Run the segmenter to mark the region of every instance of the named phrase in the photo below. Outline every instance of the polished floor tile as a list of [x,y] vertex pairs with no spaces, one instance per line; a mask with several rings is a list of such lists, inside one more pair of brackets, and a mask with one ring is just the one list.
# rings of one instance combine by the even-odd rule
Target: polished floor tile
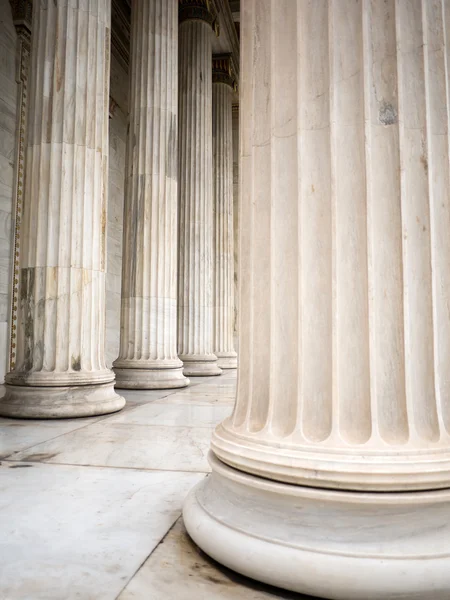
[[168,404],[212,405],[215,404],[224,404],[232,407],[234,404],[234,394],[226,392],[218,393],[205,393],[203,390],[195,394],[189,393],[176,393],[169,396],[164,400]]
[[223,394],[234,398],[235,394],[235,384],[232,383],[228,384],[217,385],[213,383],[209,384],[199,384],[195,386],[182,389],[179,390],[175,393],[179,394],[191,396],[195,396],[199,394],[205,394],[209,395],[214,394]]
[[128,390],[116,388],[116,392],[126,399],[126,408],[132,408],[166,398],[176,391],[172,389],[166,390]]
[[86,427],[12,455],[10,458],[16,460],[37,461],[64,464],[168,470],[209,472],[209,466],[206,459],[213,427],[180,427],[126,423],[116,423],[105,420]]
[[10,455],[15,452],[26,449],[74,430],[82,428],[99,420],[96,416],[95,418],[89,418],[62,420],[51,420],[47,421],[39,420],[24,420],[4,418],[0,418],[0,460]]
[[0,553],[1,559],[0,598],[6,600],[114,600],[179,516],[184,498],[188,490],[203,477],[197,474],[108,469],[41,464],[18,464],[4,463],[0,468]]
[[190,427],[213,427],[231,414],[232,410],[232,406],[217,404],[208,405],[186,404],[170,404],[166,403],[162,400],[153,402],[139,407],[124,413],[120,413],[110,419],[108,423],[122,423]]

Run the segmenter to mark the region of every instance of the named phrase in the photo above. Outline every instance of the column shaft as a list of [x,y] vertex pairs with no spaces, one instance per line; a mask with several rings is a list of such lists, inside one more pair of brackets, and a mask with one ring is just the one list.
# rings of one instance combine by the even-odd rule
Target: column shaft
[[[394,490],[447,487],[450,475],[450,314],[445,308],[450,300],[450,215],[448,163],[449,157],[445,2],[438,1],[376,2],[293,2],[271,14],[254,7],[261,34],[267,41],[266,51],[249,48],[255,63],[251,76],[254,109],[243,128],[242,218],[248,228],[242,239],[241,353],[243,364],[235,412],[214,435],[213,448],[219,457],[233,465],[281,481],[351,489]],[[288,42],[298,51],[298,62],[292,59]]]
[[234,304],[233,327],[233,345],[237,353],[239,350],[239,331],[238,327],[239,315],[239,233],[240,229],[239,218],[239,105],[233,103],[232,110],[232,133],[233,155],[233,226],[234,248]]
[[183,362],[185,375],[218,375],[222,372],[217,365],[217,358],[213,352],[213,221],[212,172],[212,74],[211,25],[205,21],[188,19],[181,22],[179,33],[179,55],[180,59],[179,74],[179,235],[179,267],[178,290],[179,303],[178,326],[178,351]]
[[234,260],[233,209],[232,98],[232,89],[228,84],[221,82],[214,82],[213,76],[213,149],[214,171],[214,282],[214,352],[218,358],[219,367],[226,369],[232,369],[237,367],[237,355],[234,349],[233,336],[234,314]]
[[120,354],[114,365],[118,387],[133,388],[166,388],[187,386],[188,382],[182,372],[182,364],[177,355],[176,343],[177,295],[177,189],[178,39],[178,0],[137,0],[133,3],[131,42],[131,85],[130,124],[128,140],[126,193],[124,211],[124,227]]
[[70,417],[104,413],[120,409],[125,403],[113,390],[114,374],[106,368],[104,356],[105,300],[106,183],[108,165],[108,109],[109,87],[110,9],[108,0],[70,1],[57,2],[36,2],[33,6],[33,28],[29,96],[28,141],[25,168],[26,176],[21,237],[17,344],[15,369],[7,375],[7,392],[0,405],[0,413],[23,417]]

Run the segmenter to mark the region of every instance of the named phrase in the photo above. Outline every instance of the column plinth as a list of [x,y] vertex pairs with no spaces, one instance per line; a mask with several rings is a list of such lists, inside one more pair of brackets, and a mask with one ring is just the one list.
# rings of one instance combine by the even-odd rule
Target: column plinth
[[126,402],[114,392],[114,375],[106,366],[104,355],[106,228],[108,153],[108,126],[110,27],[110,8],[108,0],[92,0],[88,3],[67,1],[33,4],[33,28],[29,92],[29,109],[23,213],[18,215],[20,231],[20,266],[18,278],[17,337],[13,369],[6,377],[6,393],[0,402],[0,414],[7,416],[37,418],[77,417],[108,413],[121,409]]
[[212,176],[212,26],[214,22],[213,3],[205,0],[180,0],[179,57],[179,265],[178,288],[178,353],[184,365],[184,374],[188,376],[208,376],[221,374],[213,346],[213,199]]
[[218,359],[218,366],[223,369],[237,369],[237,354],[233,346],[234,292],[233,178],[232,113],[232,94],[236,84],[231,55],[214,55],[213,60],[213,174],[214,210],[214,311],[213,318],[214,352]]
[[190,382],[183,374],[183,365],[177,354],[176,342],[177,296],[177,166],[176,157],[177,149],[178,81],[178,0],[138,0],[133,4],[131,43],[131,83],[130,126],[128,139],[126,193],[124,208],[124,226],[120,354],[113,366],[119,388],[156,389],[185,387]]
[[449,15],[445,2],[322,0],[312,3],[283,0],[275,11],[269,0],[248,0],[243,4],[241,85],[240,373],[235,410],[215,431],[211,446],[213,475],[197,486],[186,501],[184,516],[189,535],[213,558],[251,577],[299,592],[336,600],[395,598],[442,600],[450,596],[450,555],[447,542],[450,531],[450,289],[450,216],[448,55]]

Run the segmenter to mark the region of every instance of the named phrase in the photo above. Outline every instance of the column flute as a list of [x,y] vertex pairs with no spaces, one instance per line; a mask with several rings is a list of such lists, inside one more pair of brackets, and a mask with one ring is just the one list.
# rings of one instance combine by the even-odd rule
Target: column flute
[[233,173],[232,106],[233,94],[237,88],[237,83],[231,55],[213,55],[213,160],[214,232],[214,312],[213,316],[214,352],[218,358],[218,366],[223,369],[235,369],[237,365],[237,355],[234,349],[233,335],[234,331],[234,242],[233,201]]

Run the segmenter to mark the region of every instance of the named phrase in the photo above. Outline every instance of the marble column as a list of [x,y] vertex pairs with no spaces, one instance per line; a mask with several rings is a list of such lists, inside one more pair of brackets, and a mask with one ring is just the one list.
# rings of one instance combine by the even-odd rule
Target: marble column
[[104,356],[105,301],[105,262],[108,150],[109,56],[110,46],[110,4],[108,0],[70,1],[34,2],[33,7],[33,27],[29,91],[29,109],[20,257],[16,355],[14,368],[6,377],[6,395],[0,400],[0,415],[30,418],[78,417],[108,413],[121,409],[126,402],[114,390],[114,374],[106,368]]
[[241,220],[240,373],[235,410],[213,433],[211,460],[213,474],[190,494],[183,511],[188,531],[200,547],[218,561],[253,578],[307,594],[337,600],[373,600],[398,598],[440,600],[450,597],[450,237],[449,110],[450,7],[445,0],[313,0],[279,0],[244,0],[241,9]]
[[124,210],[121,324],[120,353],[114,365],[118,387],[148,389],[185,387],[190,381],[183,375],[183,365],[177,355],[177,152],[178,79],[178,0],[135,0],[132,7],[131,28],[131,92],[127,163],[127,181]]
[[179,261],[178,290],[178,353],[184,364],[184,374],[190,376],[208,376],[221,374],[213,348],[213,202],[212,169],[212,28],[214,22],[214,3],[209,0],[180,0],[179,57]]
[[233,335],[234,331],[234,266],[233,203],[233,157],[232,134],[232,101],[236,83],[231,55],[214,55],[213,60],[213,102],[212,106],[213,122],[213,174],[214,222],[213,231],[214,253],[214,309],[213,318],[214,352],[218,359],[218,366],[223,369],[237,369],[237,354],[234,349]]

